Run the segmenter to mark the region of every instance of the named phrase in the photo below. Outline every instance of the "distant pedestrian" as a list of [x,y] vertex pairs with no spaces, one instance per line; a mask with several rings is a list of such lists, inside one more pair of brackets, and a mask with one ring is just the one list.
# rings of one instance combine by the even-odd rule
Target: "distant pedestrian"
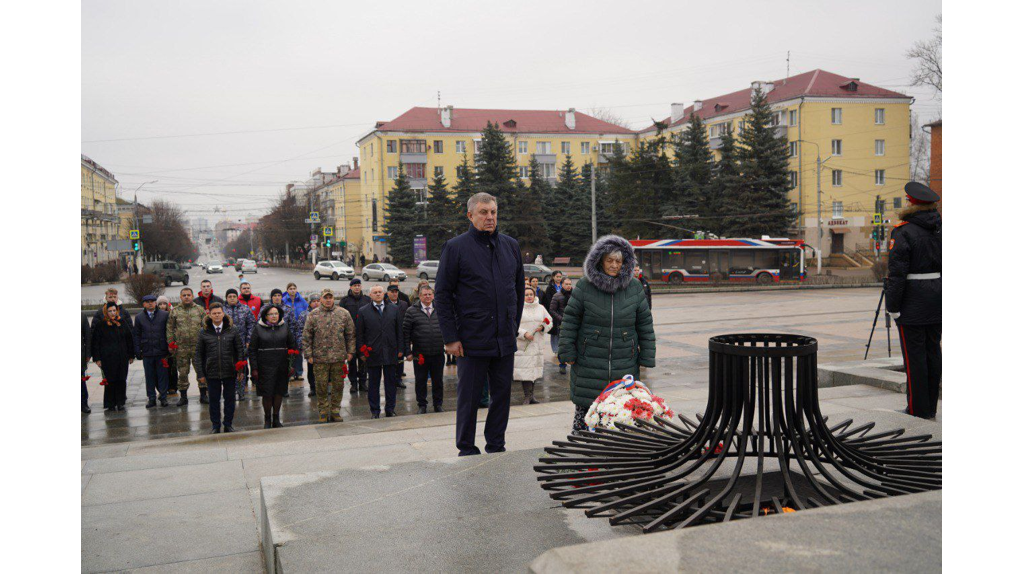
[[[551,344],[553,352],[558,356],[558,348],[560,337],[560,326],[563,320],[564,311],[568,304],[572,294],[573,282],[568,276],[562,279],[561,289],[554,296],[549,306],[549,312],[553,319],[554,327],[551,332]],[[566,374],[566,363],[559,359],[559,370],[560,374]]]
[[[178,372],[175,358],[173,353],[169,351],[167,358],[168,388],[168,395],[174,395],[178,393]],[[157,298],[157,308],[168,313],[168,317],[173,308],[168,297],[162,295]]]
[[523,313],[518,332],[513,376],[513,380],[520,381],[524,392],[524,405],[537,403],[534,396],[535,381],[543,377],[544,362],[543,353],[543,345],[544,333],[549,332],[553,326],[550,314],[538,301],[536,293],[533,289],[525,290]]
[[126,312],[118,296],[118,289],[111,287],[106,290],[104,303],[94,314],[91,323],[91,327],[95,328],[99,322],[104,321],[106,316],[106,305],[112,302],[116,304],[122,321],[127,321],[130,327],[132,323],[130,313]]
[[166,359],[169,354],[167,338],[166,337],[169,314],[156,308],[156,295],[144,295],[142,299],[143,309],[136,317],[133,330],[136,358],[142,361],[146,380],[147,409],[155,407],[159,398],[160,406],[167,407],[168,367]]
[[224,313],[223,304],[214,301],[210,306],[208,315],[204,320],[204,327],[197,340],[194,361],[197,377],[200,383],[207,385],[209,392],[209,414],[212,425],[212,434],[221,433],[221,396],[224,402],[223,417],[223,432],[235,432],[232,425],[236,402],[235,383],[241,376],[245,353],[239,331],[231,325],[231,320]]
[[549,283],[545,289],[545,295],[546,307],[548,307],[550,312],[550,306],[556,293],[561,290],[561,285],[563,277],[563,273],[558,270],[554,270]]
[[649,307],[653,310],[652,299],[652,291],[649,283],[643,275],[642,270],[639,264],[635,268],[634,275],[642,285],[647,299]]
[[81,381],[82,385],[81,388],[82,412],[85,414],[91,414],[91,409],[89,406],[89,398],[86,380],[86,371],[89,360],[91,356],[91,348],[92,330],[86,317],[82,314],[81,319]]
[[[312,294],[308,300],[309,308],[299,316],[296,321],[298,328],[299,340],[297,341],[300,352],[304,350],[304,343],[302,336],[306,320],[310,312],[318,307],[320,302],[320,294]],[[307,361],[306,366],[307,381],[310,389],[307,396],[311,398],[316,396],[315,375],[312,364]]]
[[[348,293],[338,301],[339,306],[348,311],[358,329],[359,318],[358,311],[363,307],[372,303],[370,298],[362,293],[361,279],[355,276],[350,282]],[[348,376],[350,383],[350,391],[353,395],[358,391],[368,391],[365,358],[361,353],[355,353],[348,362]]]
[[[297,319],[300,315],[308,310],[309,304],[298,291],[295,282],[289,282],[286,287],[286,291],[283,295],[282,301],[285,307],[290,308],[292,319],[290,323],[292,334],[299,343],[301,352],[301,328],[299,328]],[[301,355],[297,355],[293,357],[293,373],[292,380],[299,381],[303,381],[303,359]]]
[[[407,295],[405,301],[400,298],[406,294],[400,292],[398,284],[391,284],[387,289],[387,295],[386,302],[390,305],[394,305],[399,311],[398,321],[400,326],[403,324],[406,313],[410,306]],[[398,361],[396,368],[398,377],[397,388],[404,389],[408,387],[400,380],[405,376],[404,367],[404,361]]]
[[546,291],[539,287],[539,280],[536,276],[529,279],[530,287],[535,293],[535,302],[541,305],[542,307],[547,308],[549,302],[546,298]]
[[361,254],[360,257],[360,267],[365,267],[366,263],[366,259],[365,254]]
[[204,311],[209,312],[210,305],[215,302],[223,304],[224,300],[214,294],[212,282],[207,279],[205,279],[200,282],[201,291],[195,298],[195,303],[203,307]]
[[351,360],[356,351],[356,323],[346,309],[335,305],[335,298],[332,290],[328,288],[321,291],[320,304],[307,315],[304,325],[302,338],[305,358],[312,367],[317,387],[316,393],[320,422],[342,421],[340,410],[344,379],[344,371],[346,363],[352,365]]
[[297,355],[297,345],[287,324],[280,321],[285,311],[280,307],[272,305],[265,308],[260,319],[253,330],[248,357],[253,376],[257,394],[261,397],[264,414],[264,428],[278,428],[283,426],[280,420],[280,409],[284,397],[288,391],[288,382],[291,369],[292,356]]
[[370,298],[373,304],[360,308],[356,324],[357,348],[365,358],[368,378],[368,400],[372,418],[380,418],[380,385],[383,376],[385,399],[385,417],[395,417],[397,385],[398,383],[397,366],[403,355],[401,346],[402,340],[401,325],[399,321],[399,309],[394,305],[386,304],[384,300],[384,288],[375,284],[370,290]]
[[[203,321],[206,315],[204,309],[193,302],[193,293],[190,287],[183,287],[180,292],[180,304],[173,308],[169,315],[167,330],[167,337],[169,348],[175,359],[178,371],[178,378],[179,400],[176,406],[185,406],[189,403],[187,395],[190,384],[189,375],[195,351],[196,342],[203,327]],[[207,388],[205,381],[198,381],[200,392],[200,403],[208,403]]]
[[537,265],[543,265],[543,257],[541,254],[537,254],[536,259],[535,257],[534,264]]
[[459,381],[457,389],[456,444],[460,456],[481,454],[475,443],[477,409],[485,387],[489,386],[491,398],[484,431],[486,452],[503,452],[510,405],[510,396],[517,334],[524,304],[525,281],[521,250],[516,240],[497,231],[497,200],[488,193],[477,193],[467,201],[467,216],[471,223],[468,231],[446,242],[440,258],[436,283],[436,304],[446,352],[457,356]]
[[252,294],[251,285],[249,282],[245,281],[240,284],[240,294],[239,298],[240,302],[248,307],[252,310],[254,323],[259,318],[259,314],[262,308],[263,303],[260,298]]
[[637,257],[630,243],[620,236],[609,235],[601,238],[593,245],[584,262],[584,278],[580,279],[569,300],[560,326],[559,359],[572,366],[570,377],[570,397],[576,408],[573,424],[573,432],[585,429],[584,417],[592,403],[608,384],[629,374],[638,379],[640,366],[651,368],[655,366],[655,337],[652,315],[641,283],[632,276]]
[[434,412],[443,412],[443,374],[445,363],[444,345],[440,330],[438,315],[433,305],[434,291],[429,285],[420,285],[416,305],[408,308],[403,323],[403,345],[406,361],[412,361],[415,379],[415,390],[419,414],[425,414],[427,410],[427,380],[430,379]]
[[390,278],[388,286],[389,293],[391,288],[391,287],[395,287],[398,294],[397,296],[399,300],[404,301],[407,305],[411,305],[411,300],[408,294],[401,291],[401,283],[399,279],[395,278]]
[[[250,342],[251,333],[255,327],[256,321],[249,307],[241,303],[238,293],[235,289],[228,289],[225,296],[224,310],[226,315],[231,319],[231,323],[239,332],[242,339],[243,347],[247,349]],[[236,386],[237,400],[244,400],[249,374],[248,364],[243,370]]]
[[103,403],[105,411],[121,411],[125,410],[128,367],[135,359],[135,345],[130,323],[122,318],[116,303],[108,302],[104,308],[105,312],[104,317],[92,331],[91,354],[94,361],[101,370],[105,383]]

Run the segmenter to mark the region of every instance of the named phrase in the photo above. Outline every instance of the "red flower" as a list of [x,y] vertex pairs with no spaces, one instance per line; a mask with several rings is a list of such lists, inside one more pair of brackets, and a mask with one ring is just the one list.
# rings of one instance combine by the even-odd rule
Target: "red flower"
[[287,352],[288,355],[299,355],[300,353],[301,352],[296,349],[289,349]]
[[161,365],[165,368],[169,368],[169,363],[167,359],[166,358],[162,358],[164,359],[161,359]]
[[360,348],[360,352],[366,357],[368,358],[372,349],[372,347],[366,345],[362,345]]
[[177,344],[175,342],[171,342],[168,344],[168,348],[171,350],[176,350],[179,348]]
[[546,317],[543,320],[544,324],[550,324],[550,319]]
[[99,384],[101,386],[106,386],[108,383],[106,379],[104,377]]
[[89,380],[92,377],[87,375],[82,377],[82,381],[85,382]]
[[241,372],[245,367],[247,363],[247,361],[243,359],[235,363],[235,368],[237,372]]
[[426,364],[425,363],[425,359],[423,355],[424,354],[419,354],[417,359],[417,363],[420,365]]
[[347,365],[348,364],[344,364],[342,365],[343,373],[343,378],[347,376],[349,372]]

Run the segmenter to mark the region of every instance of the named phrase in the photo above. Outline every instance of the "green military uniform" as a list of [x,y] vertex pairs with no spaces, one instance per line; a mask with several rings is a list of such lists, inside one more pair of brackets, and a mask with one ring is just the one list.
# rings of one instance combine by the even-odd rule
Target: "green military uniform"
[[340,407],[344,378],[344,369],[347,355],[354,355],[356,351],[355,323],[348,311],[336,305],[329,310],[322,305],[308,313],[302,334],[302,346],[305,359],[312,363],[313,367],[320,421],[340,420]]
[[[206,314],[202,307],[194,303],[189,305],[180,304],[172,309],[167,325],[167,339],[169,344],[177,345],[174,355],[178,372],[178,391],[187,391],[190,385],[189,378],[190,369],[195,355],[197,342],[205,320]],[[200,389],[206,389],[206,384],[200,381],[199,385]]]

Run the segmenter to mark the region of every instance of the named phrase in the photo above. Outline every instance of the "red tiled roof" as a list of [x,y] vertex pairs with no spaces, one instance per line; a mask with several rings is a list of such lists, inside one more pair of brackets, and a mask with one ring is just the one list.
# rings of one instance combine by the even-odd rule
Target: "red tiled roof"
[[341,178],[344,179],[360,179],[360,168],[356,168],[351,170]]
[[454,108],[452,112],[451,125],[446,129],[441,122],[441,113],[437,108],[414,107],[393,120],[385,122],[378,122],[376,129],[382,131],[435,132],[479,132],[485,129],[487,122],[496,123],[502,131],[513,133],[562,133],[567,134],[580,133],[603,134],[635,134],[633,130],[603,121],[578,111],[575,112],[575,129],[569,129],[565,124],[565,111],[553,110],[511,110]]
[[[903,98],[910,99],[910,96],[875,86],[856,80],[856,92],[844,88],[854,79],[818,69],[781,80],[774,81],[774,89],[766,95],[769,103],[788,100],[803,96],[857,98]],[[716,97],[703,99],[702,109],[695,113],[704,120],[717,116],[749,109],[752,86],[742,90]],[[687,122],[693,110],[693,105],[686,107],[682,118],[670,125],[674,126]],[[668,125],[672,119],[670,115],[662,122]],[[641,131],[649,131],[654,129],[653,125]],[[716,104],[719,104],[720,111],[716,111]]]

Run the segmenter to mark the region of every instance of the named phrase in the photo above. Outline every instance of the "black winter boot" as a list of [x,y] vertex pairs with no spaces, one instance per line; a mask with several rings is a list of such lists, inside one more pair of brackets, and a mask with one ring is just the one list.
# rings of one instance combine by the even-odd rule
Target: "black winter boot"
[[203,404],[209,404],[209,402],[207,388],[201,388],[200,391],[200,403]]
[[181,390],[179,393],[179,399],[176,405],[180,407],[188,405],[187,390]]

